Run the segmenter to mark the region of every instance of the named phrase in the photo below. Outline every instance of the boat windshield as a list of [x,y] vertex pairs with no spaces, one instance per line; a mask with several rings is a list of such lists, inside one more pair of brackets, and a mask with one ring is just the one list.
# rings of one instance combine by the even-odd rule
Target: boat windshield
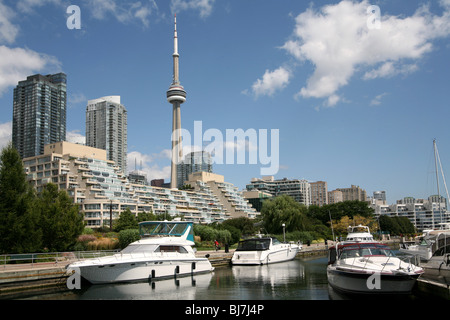
[[375,256],[379,256],[394,257],[395,255],[392,250],[388,247],[384,245],[372,243],[370,244],[362,244],[348,245],[344,246],[339,249],[339,258],[342,259],[361,257]]
[[155,251],[155,249],[159,246],[156,244],[131,244],[125,248],[120,252],[124,254],[139,253],[150,253]]
[[240,241],[236,251],[257,251],[268,250],[270,245],[270,238],[263,238],[259,239],[251,239]]
[[140,236],[144,238],[147,237],[179,237],[186,236],[187,240],[194,241],[193,226],[193,222],[177,221],[147,221],[139,223],[139,228]]

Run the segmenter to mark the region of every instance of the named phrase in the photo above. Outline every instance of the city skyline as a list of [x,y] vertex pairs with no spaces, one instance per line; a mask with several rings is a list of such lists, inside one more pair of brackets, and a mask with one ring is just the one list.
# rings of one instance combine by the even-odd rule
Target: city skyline
[[[183,109],[183,129],[192,130],[195,121],[202,120],[204,129],[280,129],[280,169],[275,178],[303,179],[328,182],[328,190],[358,185],[371,195],[373,191],[386,191],[388,204],[408,196],[424,198],[436,193],[432,141],[436,138],[445,173],[450,153],[450,137],[445,121],[449,116],[446,77],[449,73],[450,2],[442,0],[423,4],[418,1],[357,1],[321,1],[314,4],[286,0],[279,2],[259,1],[255,10],[255,1],[151,1],[145,2],[91,1],[74,1],[81,9],[81,29],[68,29],[66,25],[68,3],[62,0],[31,2],[2,0],[0,4],[0,54],[4,59],[0,66],[0,102],[4,111],[0,117],[1,144],[5,145],[11,130],[13,86],[31,74],[67,73],[67,136],[70,141],[85,137],[85,110],[88,100],[103,96],[120,95],[128,111],[128,163],[141,162],[149,180],[160,178],[170,181],[170,111],[165,95],[171,80],[172,58],[173,14],[177,12],[182,62],[183,85],[189,93],[189,102]],[[213,169],[242,190],[252,177],[260,177],[260,164],[215,164]],[[380,28],[369,28],[366,9],[371,5],[380,6]],[[255,146],[237,140],[232,146],[249,150]]]

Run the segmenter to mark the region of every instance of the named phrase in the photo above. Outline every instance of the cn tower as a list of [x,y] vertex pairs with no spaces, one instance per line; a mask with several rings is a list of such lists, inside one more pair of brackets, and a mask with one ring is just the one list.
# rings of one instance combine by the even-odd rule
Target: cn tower
[[179,64],[178,41],[177,34],[176,15],[175,13],[174,21],[175,25],[174,34],[174,43],[173,64],[173,81],[167,92],[167,101],[173,105],[172,132],[171,178],[170,187],[173,188],[177,188],[177,165],[182,159],[181,123],[180,105],[186,101],[186,92],[180,83],[179,78]]

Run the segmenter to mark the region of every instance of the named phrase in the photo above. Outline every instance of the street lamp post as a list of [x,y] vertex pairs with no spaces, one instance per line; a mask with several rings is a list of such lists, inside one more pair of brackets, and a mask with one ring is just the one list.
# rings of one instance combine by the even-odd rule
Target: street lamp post
[[284,244],[286,242],[285,237],[285,224],[284,223],[282,224],[283,230],[283,238],[284,242],[283,240]]

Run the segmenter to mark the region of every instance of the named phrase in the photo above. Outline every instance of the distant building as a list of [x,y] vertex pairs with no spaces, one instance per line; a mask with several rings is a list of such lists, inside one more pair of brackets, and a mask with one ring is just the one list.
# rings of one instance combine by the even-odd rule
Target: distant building
[[328,191],[328,204],[333,204],[341,202],[345,201],[343,199],[343,192],[338,190]]
[[86,145],[97,148],[106,150],[108,159],[115,162],[124,173],[126,173],[127,163],[127,111],[120,101],[120,96],[109,96],[88,101],[86,112]]
[[352,184],[350,188],[338,188],[335,190],[341,191],[343,196],[343,201],[352,201],[356,200],[361,201],[367,201],[367,195],[366,191],[358,186],[353,185]]
[[135,170],[128,173],[128,180],[132,183],[146,185],[148,185],[147,176],[145,172],[143,171]]
[[186,155],[184,159],[181,163],[177,164],[177,179],[178,189],[184,185],[184,182],[188,180],[191,173],[200,172],[206,172],[211,173],[213,172],[212,168],[212,164],[211,153],[204,151],[200,151],[196,152],[192,152]]
[[257,190],[266,192],[272,195],[272,196],[287,195],[291,196],[296,202],[306,205],[310,205],[310,183],[306,180],[297,180],[299,179],[290,180],[286,178],[278,180],[275,180],[273,176],[265,176],[261,178],[252,178],[251,183],[246,185],[247,191],[252,191]]
[[[416,228],[420,231],[426,230],[439,229],[443,224],[450,223],[450,212],[447,211],[443,203],[435,202],[433,201],[434,197],[430,196],[428,200],[420,199],[416,199],[419,201],[413,201],[414,197],[407,197],[401,200],[398,200],[396,204],[388,205],[372,204],[371,206],[375,211],[375,215],[381,215],[394,216],[407,217]],[[440,200],[445,202],[445,198]]]
[[232,184],[224,181],[224,176],[212,173],[202,172],[197,172],[189,175],[189,178],[186,183],[190,185],[197,191],[211,193],[217,197],[223,206],[228,218],[236,218],[240,217],[255,218],[258,213],[250,204],[247,199],[245,199],[242,192]]
[[316,182],[312,182],[310,183],[311,195],[311,205],[324,206],[322,205],[328,204],[328,197],[327,182],[323,181],[318,181]]
[[25,158],[40,155],[44,153],[44,145],[52,143],[66,140],[66,110],[67,101],[66,86],[67,78],[65,73],[58,73],[44,76],[39,74],[27,77],[27,79],[19,82],[13,93],[12,143],[19,153],[21,158]]
[[164,183],[164,179],[154,179],[150,181],[150,185],[152,186],[159,187],[163,187]]
[[405,198],[396,201],[397,204],[411,204],[418,203],[422,203],[425,201],[422,199],[416,199],[413,197],[403,197]]
[[376,200],[384,201],[385,203],[386,199],[386,192],[384,191],[374,191],[373,194],[373,198]]
[[254,191],[243,191],[243,195],[245,199],[247,199],[252,206],[257,212],[261,212],[262,206],[264,201],[273,197],[271,194],[266,192],[257,190],[252,190]]

